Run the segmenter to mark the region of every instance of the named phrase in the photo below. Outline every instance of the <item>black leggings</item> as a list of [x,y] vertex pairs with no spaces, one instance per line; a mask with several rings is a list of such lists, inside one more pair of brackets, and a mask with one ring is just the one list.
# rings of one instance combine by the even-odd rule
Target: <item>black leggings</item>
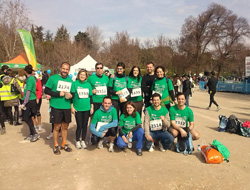
[[[121,115],[122,114],[124,110],[123,109],[126,102],[121,103],[119,100],[114,100],[113,98],[112,103],[115,108],[116,108],[117,112],[117,117],[119,121],[120,114]],[[120,113],[121,110],[121,114]]]
[[75,112],[76,124],[77,124],[76,135],[76,141],[79,141],[80,140],[80,136],[82,137],[82,141],[85,141],[85,138],[87,133],[87,129],[88,121],[90,116],[90,112],[89,110],[87,111],[79,111]]
[[218,105],[216,101],[214,100],[214,96],[216,92],[212,92],[211,94],[210,92],[210,101],[209,106],[210,108],[213,102],[218,108]]
[[4,120],[5,119],[5,115],[3,110],[4,106],[4,102],[2,101],[0,101],[0,123],[2,128],[5,127]]
[[36,114],[36,104],[37,106],[36,100],[29,100],[29,101],[26,105],[26,110],[23,110],[23,119],[27,124],[29,127],[30,131],[30,135],[32,135],[36,134],[36,129],[35,131],[34,125],[32,120],[32,116],[33,118]]
[[[105,136],[106,137],[112,136],[110,137],[114,136],[113,137],[117,135],[117,127],[112,127],[111,129],[110,127],[108,131]],[[91,141],[93,145],[97,144],[101,138],[96,136],[97,135],[93,135],[92,133]]]

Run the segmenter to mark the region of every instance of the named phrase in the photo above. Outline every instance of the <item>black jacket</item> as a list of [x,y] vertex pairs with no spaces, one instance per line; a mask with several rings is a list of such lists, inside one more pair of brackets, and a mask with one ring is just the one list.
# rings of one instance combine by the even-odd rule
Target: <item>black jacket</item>
[[191,87],[190,89],[191,85],[191,81],[190,83],[189,79],[185,79],[187,80],[183,81],[183,93],[185,96],[185,97],[189,95],[191,91]]
[[207,87],[208,85],[208,90],[214,92],[216,92],[217,78],[216,80],[215,76],[213,76],[208,80]]
[[142,90],[144,93],[145,102],[149,102],[150,98],[152,94],[151,88],[154,80],[157,78],[157,75],[153,74],[155,75],[151,75],[147,74],[143,76],[142,81]]

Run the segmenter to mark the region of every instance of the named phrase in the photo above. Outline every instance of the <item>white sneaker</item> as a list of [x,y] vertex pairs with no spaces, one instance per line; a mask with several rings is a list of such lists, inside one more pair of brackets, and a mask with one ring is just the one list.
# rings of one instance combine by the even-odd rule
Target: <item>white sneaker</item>
[[53,138],[53,133],[49,133],[51,134],[45,138],[48,140],[51,140],[49,139]]
[[127,147],[131,149],[132,147],[132,142],[129,142],[127,146],[129,146]]
[[99,143],[98,141],[98,147],[99,149],[103,149],[103,139],[100,139]]
[[162,144],[160,140],[159,142],[159,147],[160,151],[165,152],[167,150],[164,149]]
[[114,143],[110,142],[109,147],[109,152],[114,152],[114,148],[112,147],[114,147]]
[[219,111],[221,108],[222,107],[218,106],[216,111]]
[[154,143],[152,143],[152,144],[149,150],[147,151],[152,152],[154,151]]
[[39,132],[43,131],[42,130],[42,128],[40,124],[39,126],[37,126],[38,133]]
[[87,147],[84,141],[81,141],[81,147],[82,149],[86,149]]
[[207,107],[207,110],[210,110],[211,108],[212,107]]
[[82,147],[81,146],[81,142],[79,141],[76,142],[76,147],[77,149],[81,149]]

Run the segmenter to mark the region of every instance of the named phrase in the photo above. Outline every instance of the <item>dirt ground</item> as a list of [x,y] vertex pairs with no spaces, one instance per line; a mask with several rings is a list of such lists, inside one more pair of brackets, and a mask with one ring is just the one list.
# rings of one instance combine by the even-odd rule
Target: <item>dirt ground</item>
[[11,126],[7,124],[7,133],[0,136],[0,190],[12,189],[27,190],[34,189],[38,190],[51,189],[83,190],[102,189],[209,189],[250,189],[250,139],[234,134],[218,132],[217,128],[219,122],[218,117],[219,113],[228,116],[232,114],[236,115],[241,120],[250,120],[250,96],[241,94],[218,92],[215,96],[215,98],[222,108],[219,112],[215,111],[216,107],[213,105],[211,110],[204,109],[208,106],[209,96],[206,92],[196,90],[191,100],[190,98],[190,107],[194,111],[195,121],[195,128],[200,132],[201,138],[193,143],[195,148],[199,145],[207,144],[216,139],[225,145],[230,151],[229,163],[224,162],[220,164],[206,164],[200,152],[194,151],[192,155],[185,156],[173,151],[160,152],[156,146],[154,153],[143,151],[143,156],[140,157],[136,155],[134,145],[132,151],[122,152],[115,146],[115,153],[109,153],[106,146],[101,150],[92,145],[84,150],[77,150],[75,147],[75,133],[76,125],[74,119],[70,126],[68,133],[68,141],[73,149],[72,153],[64,152],[60,155],[54,155],[52,151],[53,141],[46,139],[51,130],[51,124],[49,124],[49,118],[48,109],[49,105],[47,100],[43,100],[42,109],[42,123],[43,129],[40,140],[34,143],[29,142],[22,140],[30,133],[26,124],[19,126]]

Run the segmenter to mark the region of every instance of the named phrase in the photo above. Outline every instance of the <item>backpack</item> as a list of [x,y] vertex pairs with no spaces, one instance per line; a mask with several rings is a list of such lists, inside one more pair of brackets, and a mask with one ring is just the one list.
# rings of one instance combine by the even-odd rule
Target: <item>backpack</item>
[[250,137],[250,122],[248,121],[244,121],[246,122],[240,122],[240,131],[241,133],[239,134],[245,137]]
[[176,151],[180,153],[183,153],[184,155],[191,154],[194,150],[192,139],[192,136],[190,132],[189,133],[189,128],[187,127],[183,129],[187,132],[187,135],[188,133],[187,137],[181,137],[181,134],[179,133],[177,138]]
[[228,119],[227,128],[226,126],[226,131],[232,133],[239,133],[240,131],[239,127],[240,123],[238,120],[238,118],[234,115],[230,115]]
[[[113,86],[114,88],[114,83],[116,79],[116,75],[114,75],[113,82]],[[125,78],[125,79],[128,86],[128,79],[126,75]]]
[[221,143],[217,140],[214,140],[211,146],[216,149],[221,153],[224,158],[224,160],[225,160],[229,161],[227,159],[230,155],[230,153],[228,149]]
[[224,159],[220,152],[214,148],[210,146],[206,145],[203,145],[201,148],[201,153],[203,156],[206,162],[207,163],[211,164],[215,164],[222,163]]
[[223,115],[219,115],[219,127],[218,128],[219,132],[225,132],[227,127],[228,119],[227,117]]

